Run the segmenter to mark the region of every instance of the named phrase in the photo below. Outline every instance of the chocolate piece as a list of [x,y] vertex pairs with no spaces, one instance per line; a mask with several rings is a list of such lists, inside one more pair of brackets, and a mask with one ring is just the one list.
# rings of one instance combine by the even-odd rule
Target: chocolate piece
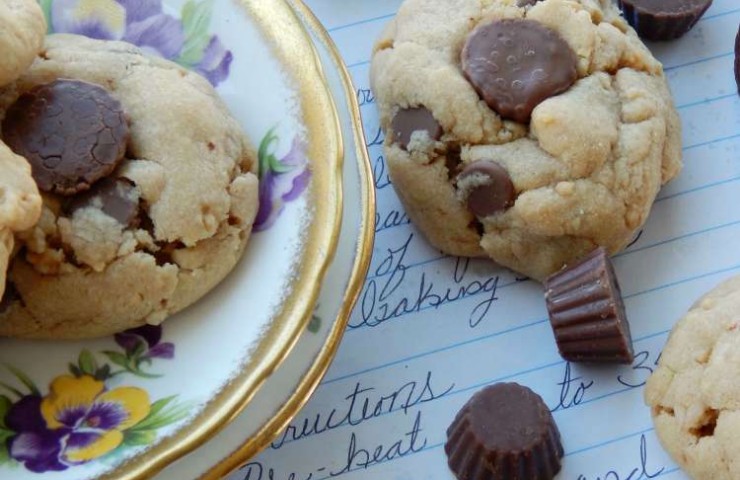
[[507,209],[513,205],[516,198],[516,191],[507,170],[497,162],[485,160],[481,160],[466,165],[457,179],[457,184],[471,212],[478,217],[485,217]]
[[447,430],[447,441],[445,445],[449,467],[459,480],[550,480],[558,473],[563,452],[559,432],[549,409],[540,397],[530,389],[514,383],[499,383],[485,388],[474,395],[463,407]]
[[535,21],[523,19],[504,19],[491,22],[477,27],[468,37],[461,56],[463,73],[484,101],[501,116],[522,123],[527,123],[534,108],[543,101],[568,89],[577,79],[577,57],[568,44],[553,30]]
[[618,4],[628,22],[637,32],[640,37],[647,40],[660,41],[677,39],[689,31],[697,22],[711,4],[713,0],[618,0]]
[[735,75],[736,83],[738,88],[738,92],[740,95],[740,25],[738,29],[738,34],[736,35],[735,46]]
[[64,195],[71,195],[88,189],[95,182],[111,173],[124,157],[129,136],[128,125],[120,103],[100,86],[76,80],[57,80],[51,83],[40,85],[20,96],[7,111],[2,126],[4,139],[14,152],[26,158],[32,166],[32,175],[41,190]]
[[429,136],[432,140],[439,140],[443,132],[441,127],[428,109],[424,107],[400,109],[395,115],[392,121],[391,129],[393,133],[393,141],[406,151],[413,133],[417,131],[426,131]]
[[631,336],[619,285],[611,262],[604,248],[600,247],[592,252],[578,263],[552,275],[545,282],[545,299],[555,337],[561,356],[566,360],[578,362],[632,363],[634,357]]
[[109,177],[100,180],[88,191],[75,196],[67,208],[69,213],[74,213],[76,209],[92,206],[96,206],[109,216],[115,219],[124,226],[133,226],[138,222],[139,206],[138,196],[132,183],[126,179]]
[[518,0],[517,2],[517,6],[520,7],[531,6],[542,0]]

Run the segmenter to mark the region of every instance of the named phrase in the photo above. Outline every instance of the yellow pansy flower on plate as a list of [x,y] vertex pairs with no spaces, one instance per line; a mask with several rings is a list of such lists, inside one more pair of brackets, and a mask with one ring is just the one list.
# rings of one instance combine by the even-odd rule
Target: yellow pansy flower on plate
[[151,364],[154,359],[170,359],[174,357],[174,344],[161,341],[160,327],[146,326],[116,335],[116,342],[123,350],[101,352],[116,366],[124,368],[115,371],[108,363],[99,364],[94,354],[86,350],[81,353],[76,364],[70,364],[70,374],[59,375],[51,381],[47,395],[43,395],[30,378],[19,370],[8,367],[19,382],[29,390],[27,394],[7,384],[0,385],[17,399],[13,400],[0,393],[0,454],[4,445],[7,454],[0,456],[0,462],[19,462],[32,472],[62,471],[103,457],[125,448],[150,444],[156,438],[158,430],[181,420],[186,414],[188,406],[175,403],[175,396],[167,397],[152,403],[146,390],[136,386],[109,386],[106,382],[119,375],[134,375],[144,379],[158,376],[142,370],[142,364]]

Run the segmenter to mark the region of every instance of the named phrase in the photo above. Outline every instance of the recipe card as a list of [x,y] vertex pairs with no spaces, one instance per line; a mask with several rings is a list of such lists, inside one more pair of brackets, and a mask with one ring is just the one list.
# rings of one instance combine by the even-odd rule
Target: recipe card
[[648,45],[664,66],[683,125],[683,171],[679,177],[661,190],[646,225],[628,248],[613,258],[634,336],[635,361],[631,366],[594,366],[566,363],[558,354],[544,304],[542,286],[486,261],[446,256],[430,246],[410,222],[393,189],[383,157],[383,136],[368,79],[372,44],[399,7],[401,0],[312,0],[307,2],[329,30],[352,74],[362,112],[377,193],[376,240],[371,268],[334,363],[308,404],[266,450],[228,478],[235,480],[322,480],[337,477],[349,480],[392,480],[453,479],[444,454],[445,431],[459,409],[473,393],[495,382],[516,381],[542,395],[559,427],[565,451],[560,480],[688,479],[659,445],[643,396],[644,383],[655,367],[672,325],[683,315],[694,300],[726,278],[740,273],[740,100],[733,75],[734,41],[740,19],[739,0],[716,0],[694,29],[678,41]]

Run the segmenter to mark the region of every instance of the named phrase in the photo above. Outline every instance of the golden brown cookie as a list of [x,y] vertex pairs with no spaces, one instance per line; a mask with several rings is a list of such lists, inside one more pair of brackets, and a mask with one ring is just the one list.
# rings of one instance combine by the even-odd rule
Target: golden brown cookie
[[[240,127],[207,80],[168,61],[148,56],[129,43],[100,41],[72,35],[52,35],[47,38],[45,52],[19,80],[0,91],[0,117],[16,148],[28,150],[39,186],[46,191],[41,219],[35,226],[16,237],[22,249],[11,265],[9,278],[18,297],[0,312],[0,335],[37,338],[79,338],[99,336],[149,323],[155,324],[196,301],[222,280],[238,261],[250,235],[258,206],[258,185],[255,156]],[[60,114],[79,127],[60,134],[49,132],[48,116]],[[18,115],[14,110],[20,101],[33,115]],[[85,115],[76,115],[71,109],[84,109]]]
[[740,441],[738,430],[740,426],[740,275],[724,282],[698,300],[689,311],[674,327],[660,358],[659,365],[647,382],[645,393],[646,403],[650,406],[657,435],[664,447],[678,464],[695,480],[734,480],[740,478],[740,462],[736,459]]
[[486,256],[505,266],[539,280],[603,245],[611,255],[626,246],[646,220],[659,188],[678,174],[681,167],[680,123],[661,67],[609,0],[545,0],[521,3],[514,0],[406,0],[375,46],[370,74],[385,135],[385,155],[393,185],[413,222],[434,246],[451,255]]

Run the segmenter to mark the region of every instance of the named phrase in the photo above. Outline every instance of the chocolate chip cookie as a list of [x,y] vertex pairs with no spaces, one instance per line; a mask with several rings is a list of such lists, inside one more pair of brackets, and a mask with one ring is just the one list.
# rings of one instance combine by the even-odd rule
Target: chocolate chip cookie
[[4,86],[18,77],[29,67],[41,49],[47,29],[43,13],[38,3],[34,0],[0,0],[0,86]]
[[677,175],[681,167],[680,123],[661,67],[609,0],[489,0],[406,0],[375,46],[370,77],[385,134],[384,151],[392,182],[412,221],[436,248],[452,255],[487,256],[505,266],[539,280],[603,245],[611,255],[625,247],[647,218],[656,195],[662,185]]
[[650,406],[656,431],[663,446],[683,469],[695,480],[732,480],[740,478],[740,464],[736,459],[740,441],[737,432],[740,425],[740,275],[724,282],[697,301],[688,312],[674,327],[660,358],[659,365],[647,382],[645,393],[646,403]]
[[71,35],[51,35],[47,40],[43,56],[18,80],[0,91],[0,118],[3,138],[16,152],[29,158],[36,183],[44,193],[43,208],[38,224],[16,236],[20,249],[12,262],[7,279],[13,294],[0,305],[0,335],[37,338],[80,338],[100,336],[148,323],[156,324],[200,298],[226,276],[239,259],[249,237],[258,207],[258,185],[255,156],[239,125],[205,79],[170,62],[146,55],[135,46],[120,42],[107,42]]

